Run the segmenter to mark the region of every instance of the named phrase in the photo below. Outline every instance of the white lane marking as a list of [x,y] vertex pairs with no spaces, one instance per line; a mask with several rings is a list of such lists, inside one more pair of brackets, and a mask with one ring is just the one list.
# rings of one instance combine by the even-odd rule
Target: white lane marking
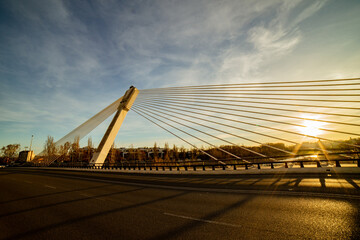
[[178,215],[164,212],[163,214],[166,215],[181,218],[191,220],[202,222],[214,224],[228,226],[234,227],[238,228],[243,226],[239,225],[228,223],[216,221],[209,220],[203,219],[195,218],[188,216]]
[[56,189],[56,187],[48,185],[43,185],[48,188]]
[[23,181],[26,183],[32,184],[32,182],[30,181]]

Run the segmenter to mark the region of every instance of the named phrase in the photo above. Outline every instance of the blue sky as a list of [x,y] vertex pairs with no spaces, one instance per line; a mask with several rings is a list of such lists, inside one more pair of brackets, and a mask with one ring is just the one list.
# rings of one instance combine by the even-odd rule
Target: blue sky
[[[201,84],[255,82],[323,79],[360,77],[360,1],[355,0],[335,1],[266,0],[262,1],[212,1],[208,0],[174,1],[122,1],[8,0],[0,1],[0,146],[19,142],[22,147],[29,146],[31,135],[35,135],[34,146],[36,153],[41,151],[47,135],[58,139],[121,96],[129,86],[133,85],[140,89]],[[162,145],[165,141],[179,143],[175,139],[156,127],[152,128],[145,120],[130,112],[115,142],[117,146],[134,146],[152,145],[155,140]],[[90,134],[97,146],[106,127],[106,122]]]

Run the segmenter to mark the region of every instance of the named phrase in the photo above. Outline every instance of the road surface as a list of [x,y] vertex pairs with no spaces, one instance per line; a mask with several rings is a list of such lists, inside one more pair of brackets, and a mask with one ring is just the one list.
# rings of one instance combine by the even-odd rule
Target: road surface
[[219,176],[153,175],[103,173],[15,168],[0,169],[0,239],[157,239],[341,239],[360,239],[360,175],[305,174],[273,175],[245,175]]

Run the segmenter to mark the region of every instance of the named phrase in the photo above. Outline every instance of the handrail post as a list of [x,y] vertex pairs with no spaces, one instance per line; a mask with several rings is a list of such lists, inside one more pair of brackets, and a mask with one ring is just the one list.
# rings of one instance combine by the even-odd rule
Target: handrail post
[[339,160],[335,160],[336,166],[337,167],[341,167]]

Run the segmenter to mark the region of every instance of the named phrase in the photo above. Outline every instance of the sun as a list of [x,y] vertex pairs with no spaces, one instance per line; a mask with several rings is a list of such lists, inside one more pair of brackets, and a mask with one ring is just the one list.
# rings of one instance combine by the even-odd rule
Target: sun
[[307,117],[305,118],[310,118],[315,120],[304,120],[302,124],[305,127],[298,127],[299,130],[302,134],[315,137],[320,135],[322,132],[322,130],[320,129],[324,124],[324,123],[320,121],[319,122],[317,117]]

